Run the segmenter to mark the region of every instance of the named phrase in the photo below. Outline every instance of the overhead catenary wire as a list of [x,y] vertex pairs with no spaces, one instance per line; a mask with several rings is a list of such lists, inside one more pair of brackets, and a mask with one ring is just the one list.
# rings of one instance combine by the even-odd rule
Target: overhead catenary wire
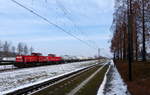
[[[99,48],[98,44],[94,41],[89,39],[88,40],[88,35],[82,31],[80,31],[79,27],[77,25],[71,17],[71,11],[62,4],[59,0],[55,0],[58,6],[62,11],[65,17],[72,23],[74,28],[75,28],[74,32],[78,33],[79,31],[82,36],[84,41],[85,39],[86,41],[89,45],[92,45],[96,47],[97,48]],[[77,35],[77,36],[81,37],[78,35]],[[71,30],[70,32],[72,32]],[[47,2],[46,1],[46,3],[47,3]]]
[[[88,36],[83,31],[79,31],[79,28],[77,27],[76,23],[73,21],[73,19],[71,18],[69,16],[71,16],[71,13],[69,12],[68,9],[66,9],[66,7],[63,4],[61,4],[61,2],[59,2],[59,0],[56,0],[56,2],[59,7],[63,12],[66,18],[74,24],[74,26],[78,31],[81,32],[81,34],[86,38],[88,38]],[[96,43],[96,42],[88,39],[89,43],[90,43],[96,46],[98,48],[100,47]],[[68,16],[68,15],[70,15]]]
[[28,11],[37,16],[49,24],[52,25],[57,28],[63,32],[64,32],[69,35],[83,43],[89,47],[93,49],[97,49],[95,50],[99,49],[97,48],[93,46],[92,46],[83,40],[77,37],[71,33],[67,31],[60,26],[50,21],[46,18],[43,16],[42,16],[36,12],[29,8],[20,3],[15,0],[11,0],[12,2],[27,10]]
[[[59,0],[55,0],[58,6],[62,11],[67,19],[72,23],[75,29],[74,31],[77,33],[77,32],[81,32],[80,33],[82,36],[84,41],[85,38],[86,42],[90,42],[87,44],[93,45],[97,48],[99,48],[98,44],[94,41],[89,39],[88,40],[88,35],[82,31],[80,31],[78,26],[77,25],[71,17],[71,11],[64,6]],[[46,1],[46,3],[47,3],[47,2]],[[78,35],[77,34],[77,36],[78,36]]]

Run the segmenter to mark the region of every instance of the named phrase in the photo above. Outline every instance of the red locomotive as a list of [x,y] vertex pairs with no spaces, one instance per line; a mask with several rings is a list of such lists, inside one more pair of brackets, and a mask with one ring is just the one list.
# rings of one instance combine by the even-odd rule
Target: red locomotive
[[15,66],[20,67],[31,67],[45,65],[55,64],[59,64],[63,63],[63,61],[62,57],[58,57],[53,54],[49,54],[48,56],[42,56],[42,54],[40,53],[33,53],[30,55],[20,55],[16,56],[16,59]]

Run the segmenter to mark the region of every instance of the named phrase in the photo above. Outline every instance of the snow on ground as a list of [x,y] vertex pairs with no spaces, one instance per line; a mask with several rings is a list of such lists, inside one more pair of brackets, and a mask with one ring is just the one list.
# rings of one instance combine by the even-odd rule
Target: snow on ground
[[100,87],[97,95],[130,95],[130,94],[125,83],[123,81],[117,69],[114,65],[113,61],[111,61],[111,64],[108,70],[110,71],[107,71],[102,84]]
[[17,68],[13,65],[0,65],[0,71],[2,70],[9,69]]
[[5,72],[1,72],[0,75],[1,76],[0,79],[0,93],[8,90],[16,88],[29,84],[37,82],[45,79],[54,77],[65,73],[73,71],[80,68],[86,67],[93,64],[94,63],[96,62],[94,61],[88,61],[84,62],[79,62],[66,64],[54,65],[38,67],[30,68],[19,69],[17,70]]

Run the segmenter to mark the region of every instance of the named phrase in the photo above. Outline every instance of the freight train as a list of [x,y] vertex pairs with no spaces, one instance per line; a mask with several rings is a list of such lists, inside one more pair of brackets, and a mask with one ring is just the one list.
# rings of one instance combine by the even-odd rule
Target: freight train
[[65,63],[64,62],[64,61],[62,57],[55,56],[54,54],[48,54],[48,56],[42,56],[42,54],[40,53],[33,53],[30,55],[17,55],[16,58],[16,62],[14,64],[15,66],[20,67],[32,67],[44,65],[59,64]]
[[32,67],[47,65],[63,64],[66,63],[79,62],[84,61],[95,60],[97,59],[91,58],[79,58],[74,56],[70,57],[72,56],[65,56],[61,57],[57,56],[54,54],[48,54],[48,56],[44,56],[40,53],[33,53],[30,55],[18,55],[15,57],[3,57],[0,61],[0,65],[4,65],[3,64],[7,65],[12,64],[19,68]]

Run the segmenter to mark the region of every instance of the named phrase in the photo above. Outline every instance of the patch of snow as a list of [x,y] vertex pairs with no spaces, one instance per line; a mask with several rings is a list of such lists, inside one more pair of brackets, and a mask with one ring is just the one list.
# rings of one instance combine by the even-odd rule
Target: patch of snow
[[123,81],[117,69],[114,65],[113,61],[111,61],[110,69],[109,70],[106,74],[103,82],[99,89],[98,93],[96,94],[99,95],[131,95],[129,93],[126,85]]
[[24,87],[29,86],[29,85],[37,83],[41,81],[46,81],[48,79],[53,78],[59,75],[66,74],[66,73],[74,71],[91,65],[95,64],[95,61],[88,61],[84,62],[79,62],[66,64],[54,65],[38,67],[30,68],[19,69],[17,70],[5,72],[0,73],[0,93],[5,92],[9,91],[8,90],[21,88]]
[[0,65],[0,70],[11,69],[16,68],[14,65]]
[[107,82],[107,76],[106,76],[108,73],[110,69],[111,65],[109,65],[109,67],[106,72],[102,83],[100,86],[99,91],[98,89],[98,94],[96,95],[103,95],[106,82]]

